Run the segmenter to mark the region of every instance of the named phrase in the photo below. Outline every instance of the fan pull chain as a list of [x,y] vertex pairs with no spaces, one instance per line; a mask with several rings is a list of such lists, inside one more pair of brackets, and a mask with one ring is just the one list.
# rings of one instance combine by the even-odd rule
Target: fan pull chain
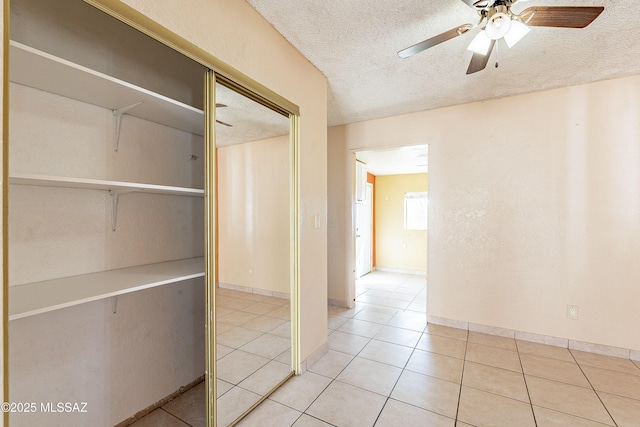
[[496,42],[496,57],[495,68],[498,68],[499,66],[499,46],[500,44],[498,39]]

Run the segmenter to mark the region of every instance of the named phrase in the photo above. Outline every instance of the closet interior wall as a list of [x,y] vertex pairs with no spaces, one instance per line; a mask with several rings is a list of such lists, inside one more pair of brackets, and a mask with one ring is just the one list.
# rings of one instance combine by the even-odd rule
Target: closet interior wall
[[[87,402],[85,414],[11,414],[11,426],[55,425],[76,426],[113,426],[204,375],[204,280],[200,277],[12,320],[9,325],[10,397],[14,402]],[[143,193],[121,194],[115,232],[112,228],[110,198],[108,191],[11,184],[9,196],[9,277],[11,286],[128,267],[203,256],[204,216],[203,198]],[[10,83],[10,127],[9,174],[34,174],[131,182],[203,189],[203,136],[128,115],[124,115],[117,152],[114,148],[113,111],[17,83]],[[198,108],[202,110],[204,68],[79,0],[11,0],[11,36],[13,40]],[[42,79],[48,79],[47,71],[42,69]]]

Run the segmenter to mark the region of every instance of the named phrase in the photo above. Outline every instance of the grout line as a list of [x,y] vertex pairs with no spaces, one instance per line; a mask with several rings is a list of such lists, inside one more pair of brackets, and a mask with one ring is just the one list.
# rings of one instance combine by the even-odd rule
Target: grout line
[[193,426],[181,418],[171,412],[167,410],[162,407],[157,408],[164,412],[182,422],[188,426],[190,427],[194,427]]
[[529,390],[529,386],[528,386],[524,368],[523,366],[521,357],[520,352],[518,346],[517,340],[514,339],[516,347],[516,351],[518,355],[518,361],[519,359],[521,369],[526,391],[534,421],[534,423],[536,426],[538,425],[530,394]]
[[456,425],[458,422],[458,418],[460,407],[462,389],[463,385],[466,362],[467,350],[469,342],[468,340],[469,338],[469,332],[467,329],[467,339],[465,342],[465,350],[463,360],[463,365],[462,372],[460,380],[460,386],[457,405],[456,409],[455,420]]
[[587,381],[591,387],[592,390],[611,419],[616,427],[618,427],[618,425],[611,413],[605,404],[602,400],[600,396],[590,380],[584,371],[581,365],[577,360],[571,349],[568,349],[575,362]]

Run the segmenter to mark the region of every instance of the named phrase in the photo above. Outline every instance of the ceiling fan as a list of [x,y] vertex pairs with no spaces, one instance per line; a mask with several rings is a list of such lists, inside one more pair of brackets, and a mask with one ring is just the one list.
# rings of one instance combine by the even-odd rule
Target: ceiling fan
[[477,11],[481,19],[475,24],[464,24],[397,52],[401,58],[409,57],[448,40],[464,34],[485,22],[484,26],[472,41],[468,48],[473,54],[466,74],[471,74],[482,70],[486,67],[497,40],[503,39],[510,49],[530,31],[529,26],[557,27],[562,28],[583,28],[587,26],[601,14],[605,7],[598,6],[532,6],[517,14],[512,12],[510,7],[519,0],[461,0]]

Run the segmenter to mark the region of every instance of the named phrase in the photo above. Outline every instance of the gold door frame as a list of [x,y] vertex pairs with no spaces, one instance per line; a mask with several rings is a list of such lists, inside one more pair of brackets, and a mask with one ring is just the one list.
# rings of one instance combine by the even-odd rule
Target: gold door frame
[[[216,427],[216,360],[215,327],[216,227],[217,189],[215,134],[215,85],[217,81],[289,118],[290,122],[290,234],[292,358],[292,366],[295,374],[300,374],[299,287],[299,128],[300,117],[299,107],[241,72],[229,66],[201,48],[181,37],[119,0],[82,0],[173,49],[209,69],[205,77],[205,135],[204,139],[205,161],[205,353],[205,368],[207,412],[207,426]],[[3,402],[9,402],[8,333],[9,324],[8,315],[8,195],[9,75],[10,0],[3,0],[3,120],[2,129],[3,143],[2,198],[3,302],[2,326],[3,334]],[[3,416],[4,426],[9,427],[9,413],[5,412]]]

